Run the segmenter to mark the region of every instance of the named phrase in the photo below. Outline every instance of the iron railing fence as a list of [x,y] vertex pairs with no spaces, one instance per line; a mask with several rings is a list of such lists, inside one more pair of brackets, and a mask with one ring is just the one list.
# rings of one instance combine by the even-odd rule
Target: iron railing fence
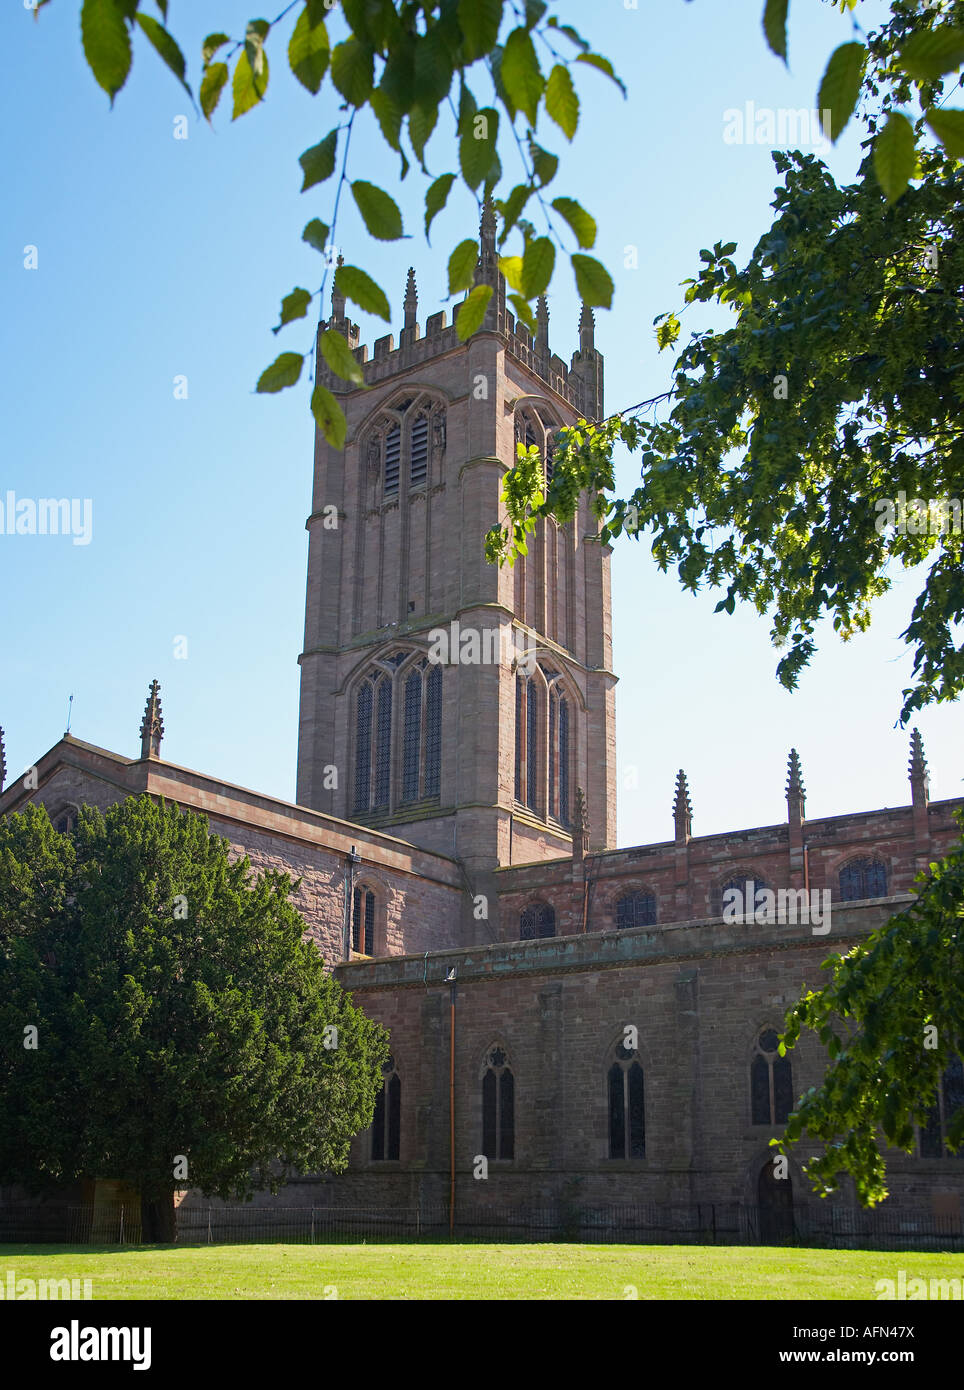
[[[454,1236],[457,1241],[757,1245],[804,1245],[854,1249],[964,1251],[964,1227],[959,1217],[917,1217],[896,1209],[863,1211],[816,1204],[800,1204],[787,1211],[724,1203],[605,1205],[492,1206],[467,1203],[456,1209]],[[182,1204],[176,1211],[177,1241],[184,1244],[442,1241],[450,1239],[448,1206],[442,1203],[393,1208],[209,1205],[202,1203]],[[84,1206],[0,1204],[0,1243],[54,1243],[72,1245],[132,1245],[141,1243],[140,1210],[127,1202]]]

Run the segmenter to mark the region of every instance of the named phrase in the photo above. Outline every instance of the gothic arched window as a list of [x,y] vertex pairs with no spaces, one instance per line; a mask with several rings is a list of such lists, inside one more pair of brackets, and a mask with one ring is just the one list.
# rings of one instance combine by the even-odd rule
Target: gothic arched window
[[852,861],[842,868],[839,875],[839,893],[842,901],[855,901],[870,898],[887,896],[887,873],[885,865],[877,859],[863,858]]
[[572,823],[571,786],[573,761],[571,699],[565,692],[560,673],[540,664],[535,674],[516,676],[515,799],[540,817],[556,820],[568,829]]
[[[919,1155],[924,1158],[939,1158],[952,1155],[946,1146],[952,1121],[964,1106],[964,1067],[960,1058],[954,1058],[945,1071],[940,1088],[928,1115],[927,1121],[919,1129]],[[961,1145],[954,1156],[964,1159],[964,1145]]]
[[403,476],[408,478],[408,488],[421,488],[428,482],[432,459],[440,457],[445,445],[445,407],[426,393],[391,402],[376,423],[374,431],[369,437],[368,452],[370,475],[373,481],[380,479],[381,496],[385,499],[397,499],[402,488]]
[[750,1067],[751,1123],[772,1126],[785,1124],[793,1107],[791,1059],[778,1053],[778,1034],[773,1028],[765,1028],[758,1034]]
[[526,908],[520,915],[520,940],[532,940],[540,938],[547,938],[555,936],[555,912],[551,905],[545,904],[533,904]]
[[745,874],[741,876],[733,875],[720,887],[716,907],[718,915],[722,915],[725,910],[734,900],[727,900],[727,894],[736,891],[741,896],[736,901],[739,914],[753,915],[758,905],[762,910],[763,903],[757,904],[757,894],[768,889],[768,885],[764,880],[756,878],[751,874]]
[[514,1079],[505,1050],[497,1045],[488,1051],[482,1077],[482,1153],[491,1160],[512,1160],[514,1156]]
[[393,1057],[389,1056],[382,1067],[383,1083],[376,1100],[371,1132],[371,1157],[373,1161],[398,1160],[400,1155],[400,1080]]
[[358,814],[386,815],[398,808],[440,795],[442,690],[442,667],[423,658],[411,663],[411,652],[399,651],[380,659],[376,670],[367,674],[359,685],[355,702],[355,751],[353,811]]
[[352,950],[371,957],[374,953],[375,896],[371,890],[363,886],[356,886],[354,890],[352,925]]
[[655,925],[657,920],[657,903],[654,895],[643,890],[619,899],[616,905],[616,924],[618,929],[627,929]]
[[638,1052],[627,1046],[625,1039],[618,1042],[613,1050],[607,1076],[609,1136],[609,1158],[614,1159],[645,1159],[644,1073]]

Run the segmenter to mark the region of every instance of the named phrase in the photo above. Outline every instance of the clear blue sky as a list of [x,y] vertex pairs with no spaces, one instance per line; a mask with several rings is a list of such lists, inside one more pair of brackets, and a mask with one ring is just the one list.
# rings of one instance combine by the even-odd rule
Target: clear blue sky
[[[78,0],[54,0],[37,21],[11,0],[0,17],[5,66],[2,100],[8,140],[2,242],[4,420],[0,496],[92,498],[93,542],[81,547],[62,537],[0,536],[3,630],[0,707],[11,777],[51,746],[63,731],[71,691],[76,736],[133,756],[149,680],[161,679],[169,760],[288,799],[293,798],[312,444],[306,389],[258,397],[252,386],[280,348],[307,349],[312,331],[305,322],[271,336],[281,296],[297,284],[318,288],[321,259],[299,241],[309,217],[329,221],[334,182],[301,196],[297,156],[339,120],[331,94],[315,100],[289,76],[284,56],[291,20],[268,40],[273,77],[264,106],[232,124],[226,98],[211,130],[194,116],[177,82],[143,40],[113,113],[85,64],[79,43]],[[700,247],[732,238],[746,255],[767,225],[775,175],[767,147],[723,142],[723,111],[739,106],[811,108],[827,54],[849,36],[849,24],[830,4],[797,0],[791,25],[791,71],[766,51],[759,24],[761,0],[644,0],[635,11],[619,0],[562,0],[554,7],[614,60],[630,91],[626,102],[601,74],[583,73],[583,123],[571,149],[552,126],[542,141],[564,157],[555,188],[581,199],[599,219],[598,251],[618,280],[613,312],[597,312],[597,344],[606,356],[606,406],[615,410],[666,388],[670,356],[656,353],[651,320],[681,302],[679,282],[694,271]],[[822,651],[794,695],[776,685],[767,621],[749,610],[713,615],[717,595],[689,596],[656,569],[645,546],[621,541],[613,558],[621,845],[669,838],[675,770],[688,771],[697,834],[782,820],[787,750],[802,753],[810,816],[907,803],[907,734],[893,728],[911,664],[899,639],[917,589],[908,578],[877,609],[871,633],[844,645],[824,630]],[[425,180],[415,172],[399,187],[396,162],[364,124],[353,146],[352,171],[392,190],[413,236],[399,245],[371,244],[344,199],[337,240],[387,288],[398,331],[406,266],[417,267],[421,320],[444,304],[444,257],[475,225],[474,205],[466,192],[435,222],[432,250],[420,234]],[[961,709],[950,705],[920,717],[936,798],[964,792]],[[171,0],[171,27],[184,42],[196,83],[201,38],[215,28],[239,35],[251,11],[234,0]],[[577,302],[565,276],[551,295],[551,345],[566,359],[576,344]],[[445,118],[427,150],[432,175],[453,167]],[[830,160],[841,178],[856,168],[857,140],[848,134]],[[38,246],[39,269],[23,269],[24,246]],[[173,139],[174,119],[189,115],[189,139]],[[623,269],[625,246],[638,246],[639,269]],[[187,375],[189,399],[174,399],[176,375]],[[636,475],[625,458],[618,483],[631,490]],[[187,637],[188,659],[174,659],[176,637]],[[364,342],[385,328],[362,318]],[[867,0],[857,11],[868,19],[881,8]],[[701,325],[689,310],[683,333]]]

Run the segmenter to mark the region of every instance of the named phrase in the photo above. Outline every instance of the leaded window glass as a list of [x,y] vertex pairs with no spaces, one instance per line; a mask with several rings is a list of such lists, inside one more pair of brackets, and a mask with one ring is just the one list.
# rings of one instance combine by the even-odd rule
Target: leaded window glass
[[545,904],[534,904],[524,910],[520,916],[520,940],[530,940],[555,936],[555,913],[551,905]]
[[372,1124],[371,1158],[375,1161],[398,1160],[400,1155],[400,1080],[393,1058],[389,1057],[382,1067],[383,1085],[377,1096]]
[[609,1128],[609,1158],[620,1160],[645,1158],[645,1116],[643,1068],[637,1052],[621,1042],[614,1049],[607,1077]]
[[771,1028],[764,1028],[758,1036],[750,1068],[751,1120],[753,1124],[776,1126],[785,1124],[793,1108],[792,1071],[789,1056],[780,1057],[778,1052],[779,1040],[777,1032]]
[[373,695],[372,684],[366,680],[359,689],[356,700],[356,735],[355,739],[356,753],[354,796],[354,811],[367,811],[370,806],[371,750]]
[[482,1119],[483,1123],[482,1152],[490,1160],[512,1160],[514,1156],[514,1080],[504,1048],[494,1047],[488,1055],[482,1081]]
[[619,930],[654,925],[657,920],[657,907],[655,895],[641,891],[620,898],[616,905],[616,923]]
[[387,808],[389,804],[391,771],[392,682],[387,678],[383,678],[379,683],[378,690],[376,728],[375,779],[374,810]]
[[373,891],[357,886],[354,891],[352,930],[352,950],[370,956],[374,954],[374,935],[375,899]]
[[442,688],[442,671],[440,665],[433,665],[427,680],[425,752],[425,782],[424,793],[426,797],[438,796],[440,791]]
[[887,896],[887,874],[885,865],[880,861],[869,859],[861,859],[848,864],[840,870],[839,878],[840,898],[844,901],[853,901],[876,897]]
[[420,748],[422,688],[422,678],[420,670],[414,670],[408,676],[405,682],[403,750],[403,773],[402,802],[410,802],[417,800],[419,795]]

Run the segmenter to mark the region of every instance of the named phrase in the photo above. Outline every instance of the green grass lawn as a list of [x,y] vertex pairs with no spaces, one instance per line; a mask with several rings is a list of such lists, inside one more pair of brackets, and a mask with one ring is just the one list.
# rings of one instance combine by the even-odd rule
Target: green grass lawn
[[639,1299],[875,1299],[877,1279],[896,1279],[899,1268],[910,1278],[964,1278],[964,1255],[902,1252],[838,1251],[794,1248],[547,1244],[226,1245],[132,1248],[1,1245],[0,1279],[6,1284],[9,1269],[18,1278],[90,1278],[94,1299],[625,1299],[635,1290]]

